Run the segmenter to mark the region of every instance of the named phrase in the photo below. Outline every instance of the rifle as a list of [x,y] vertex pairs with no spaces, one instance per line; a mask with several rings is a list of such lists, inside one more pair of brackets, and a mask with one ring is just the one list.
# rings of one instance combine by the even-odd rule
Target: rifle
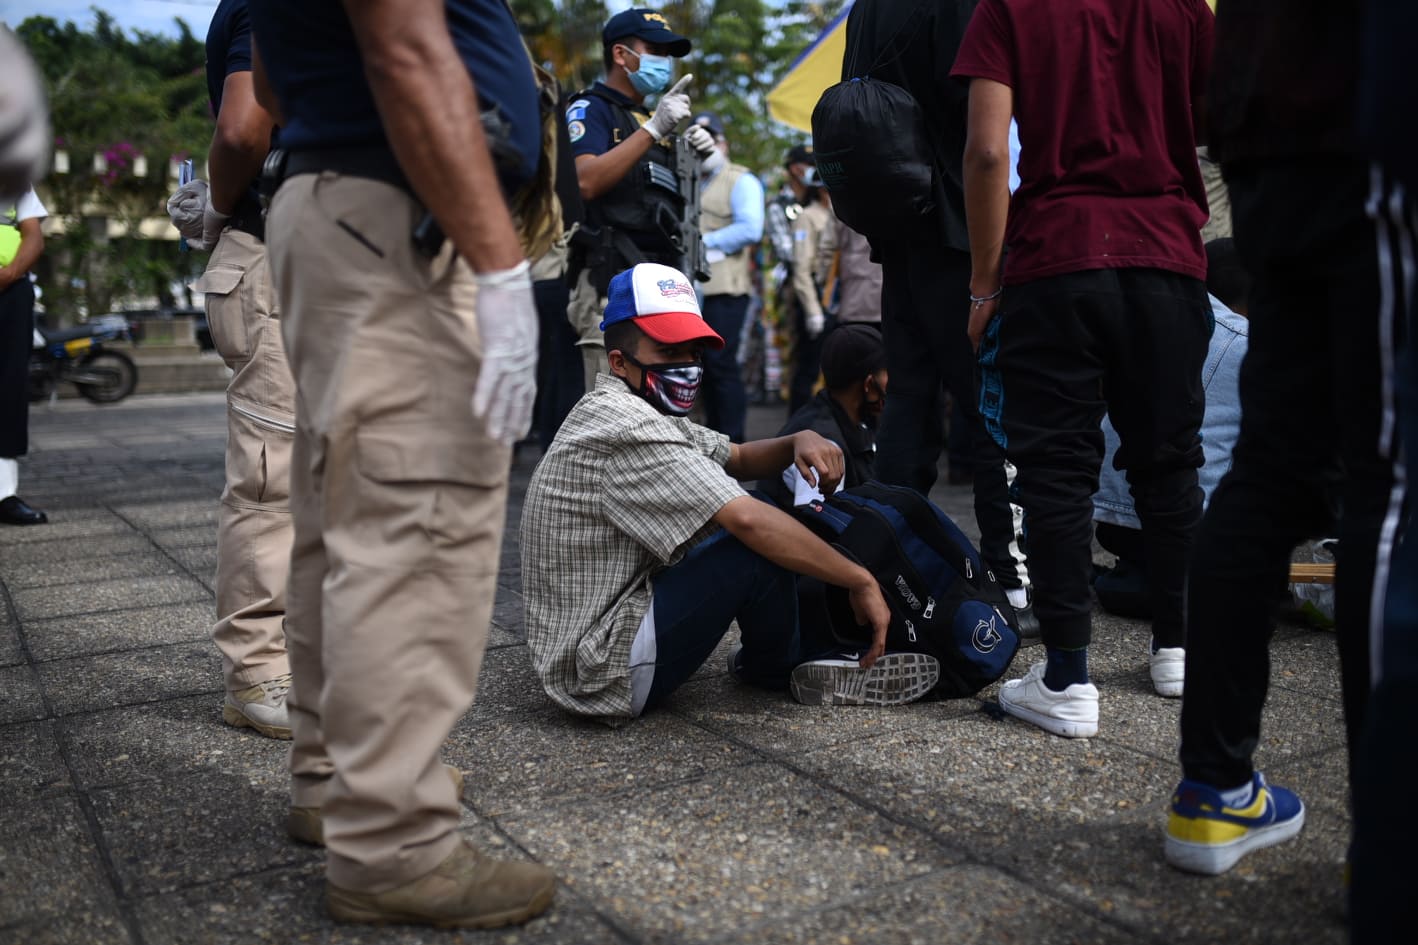
[[710,277],[710,269],[699,226],[700,216],[700,157],[682,134],[674,138],[673,169],[669,170],[653,163],[649,165],[650,183],[676,194],[683,207],[677,220],[664,205],[659,206],[660,218],[656,222],[681,259],[679,269],[694,280],[707,281]]

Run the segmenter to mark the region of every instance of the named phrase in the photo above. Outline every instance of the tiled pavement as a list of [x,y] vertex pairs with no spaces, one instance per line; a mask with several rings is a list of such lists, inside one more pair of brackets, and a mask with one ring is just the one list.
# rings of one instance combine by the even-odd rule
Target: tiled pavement
[[[496,617],[477,703],[449,737],[444,756],[467,772],[465,830],[488,848],[550,864],[563,880],[553,913],[520,929],[481,933],[334,926],[322,911],[320,856],[283,836],[285,746],[221,724],[219,658],[206,638],[213,606],[216,501],[222,481],[223,409],[220,395],[140,397],[108,409],[68,402],[33,412],[33,453],[23,467],[22,493],[51,513],[48,527],[0,530],[0,943],[391,943],[442,942],[611,943],[1142,943],[1343,942],[1340,880],[1348,830],[1343,739],[1332,636],[1289,626],[1277,634],[1261,761],[1273,780],[1302,791],[1310,818],[1299,841],[1252,857],[1223,879],[1197,879],[1172,872],[1160,858],[1164,801],[1174,782],[1178,703],[1152,696],[1145,666],[1146,626],[1098,614],[1092,662],[1103,699],[1100,737],[1063,741],[992,712],[993,694],[884,711],[812,708],[734,685],[719,654],[662,710],[617,731],[568,717],[548,704],[532,674],[523,640],[516,545],[505,548]],[[968,489],[938,487],[935,497],[971,531]],[[517,463],[510,514],[515,523],[531,457]],[[781,414],[756,407],[752,426],[769,433]]]

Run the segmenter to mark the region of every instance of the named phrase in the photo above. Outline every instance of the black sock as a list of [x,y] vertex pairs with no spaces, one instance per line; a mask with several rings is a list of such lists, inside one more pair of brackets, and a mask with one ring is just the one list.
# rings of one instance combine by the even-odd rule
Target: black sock
[[1069,685],[1088,682],[1087,648],[1066,650],[1049,647],[1046,651],[1046,668],[1043,680],[1045,686],[1056,692],[1062,691]]

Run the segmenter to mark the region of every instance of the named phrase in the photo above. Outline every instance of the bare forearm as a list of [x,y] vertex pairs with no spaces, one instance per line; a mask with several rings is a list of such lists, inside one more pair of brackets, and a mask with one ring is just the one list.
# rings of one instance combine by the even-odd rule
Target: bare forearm
[[269,144],[255,145],[251,140],[233,140],[223,135],[219,129],[212,142],[208,157],[209,173],[209,199],[213,207],[221,213],[230,215],[234,211],[243,195],[260,172]]
[[795,462],[794,439],[792,435],[731,445],[730,459],[725,465],[726,472],[735,479],[746,480],[776,477]]
[[599,155],[580,155],[576,160],[578,183],[583,199],[590,200],[598,198],[618,184],[644,156],[655,143],[649,132],[639,129],[609,151]]
[[964,166],[965,203],[972,263],[971,292],[977,295],[988,295],[999,287],[1003,245],[1009,202],[1007,156],[1003,159],[995,152],[972,153],[967,147]]
[[801,524],[774,506],[750,497],[741,497],[730,502],[715,517],[715,521],[759,555],[790,571],[812,577],[832,585],[853,589],[872,585],[874,581],[870,573],[837,552]]
[[451,40],[441,3],[436,0],[360,2],[345,2],[361,51],[367,75],[392,151],[421,201],[430,209],[446,236],[477,272],[517,266],[524,258],[512,220],[504,201],[482,126],[474,85]]

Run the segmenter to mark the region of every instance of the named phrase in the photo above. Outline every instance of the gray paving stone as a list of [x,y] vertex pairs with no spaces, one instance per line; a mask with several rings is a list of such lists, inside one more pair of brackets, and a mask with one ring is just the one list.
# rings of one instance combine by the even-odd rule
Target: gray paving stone
[[197,547],[202,548],[210,548],[216,543],[216,525],[198,525],[169,528],[154,529],[149,532],[152,541],[164,549],[176,549]]
[[28,721],[44,718],[47,714],[38,680],[34,668],[24,664],[0,669],[0,724]]
[[10,565],[17,562],[33,565],[48,563],[80,561],[125,555],[153,550],[154,544],[142,535],[130,530],[125,533],[86,537],[81,540],[65,540],[49,542],[34,542],[18,546],[0,545],[0,577],[7,573]]
[[[8,616],[0,616],[0,667],[12,666],[24,662],[24,657],[17,630],[9,621]],[[0,607],[0,615],[4,615],[4,610]]]
[[36,667],[44,691],[59,715],[151,702],[205,692],[213,694],[222,690],[220,656],[209,642],[178,644],[46,662]]
[[1312,697],[1329,699],[1338,702],[1341,698],[1340,680],[1335,634],[1330,631],[1293,631],[1278,633],[1271,647],[1271,686],[1303,693]]
[[202,526],[216,527],[219,510],[219,502],[215,500],[187,500],[116,504],[111,507],[115,514],[146,531],[159,528]]
[[[115,900],[76,797],[68,794],[23,802],[0,804],[0,888],[7,892],[0,896],[0,931],[13,924],[69,918],[109,916]],[[24,894],[10,894],[21,889]]]
[[211,599],[210,592],[199,583],[185,576],[167,574],[93,582],[56,588],[29,588],[11,592],[21,621],[26,621],[111,610]]
[[755,760],[750,753],[666,713],[653,713],[619,729],[569,715],[555,708],[518,715],[516,725],[459,725],[446,742],[444,758],[467,771],[465,797],[483,816],[498,817],[555,806],[575,805],[594,797],[626,791],[642,792],[655,786],[697,777],[713,770]]
[[108,580],[179,574],[179,570],[172,560],[153,550],[139,553],[55,562],[19,562],[7,564],[4,569],[4,580],[12,590],[73,584],[86,584]]
[[1058,904],[1048,894],[989,867],[968,864],[949,868],[872,893],[834,907],[742,929],[719,941],[759,945],[943,945],[998,945],[1002,943],[1031,943],[1035,945],[1078,945],[1085,943],[1134,943],[1133,935],[1081,910]]
[[49,917],[0,929],[0,943],[7,945],[95,945],[129,945],[133,941],[116,906],[90,906],[79,913],[57,917]]
[[525,620],[524,608],[525,602],[520,590],[499,584],[495,600],[492,620],[494,624],[515,633],[520,633],[524,630]]
[[0,726],[0,797],[4,797],[6,803],[17,803],[71,791],[73,786],[61,753],[54,723],[47,721]]
[[[509,716],[520,718],[530,713],[552,708],[554,704],[544,692],[532,666],[529,649],[518,640],[519,645],[490,649],[485,655],[479,675],[477,695],[473,706],[454,731],[463,733],[470,738],[477,734],[472,728],[486,721],[486,717]],[[510,635],[493,626],[491,634]]]
[[176,643],[208,639],[215,615],[213,603],[198,602],[126,609],[32,621],[26,624],[26,636],[34,659],[40,662]]
[[951,864],[955,859],[941,848],[810,781],[770,765],[755,765],[718,771],[691,782],[557,807],[554,817],[543,811],[501,821],[500,826],[540,861],[555,868],[565,883],[588,901],[617,913],[632,934],[646,942],[681,943],[713,941],[747,925],[774,924],[798,913],[874,892]]
[[209,772],[180,780],[161,780],[91,791],[93,807],[119,879],[121,893],[127,897],[167,891],[194,884],[216,882],[262,870],[314,862],[321,852],[288,839],[283,828],[289,795],[252,783],[238,774]]
[[286,767],[289,742],[265,738],[249,730],[230,727],[220,719],[221,693],[214,693],[65,717],[59,724],[72,760],[75,780],[85,789],[150,781],[181,781],[207,775],[238,778],[245,784],[284,796],[288,785]]
[[125,534],[131,532],[131,527],[107,510],[86,510],[76,511],[54,510],[47,524],[22,528],[6,527],[5,534],[6,544],[13,545],[44,544],[57,541],[85,541],[95,536]]

